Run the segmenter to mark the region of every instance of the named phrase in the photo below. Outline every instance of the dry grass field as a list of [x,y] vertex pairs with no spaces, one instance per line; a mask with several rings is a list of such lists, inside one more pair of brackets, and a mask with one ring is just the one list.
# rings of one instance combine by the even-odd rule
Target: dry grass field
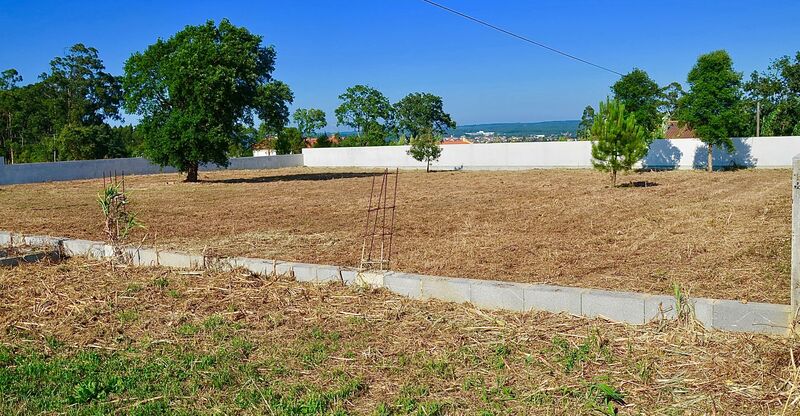
[[[693,296],[789,303],[791,173],[787,170],[749,170],[709,173],[694,171],[654,172],[628,175],[621,180],[647,186],[608,188],[608,175],[586,170],[538,170],[478,172],[400,172],[395,248],[392,269],[435,275],[531,282],[671,294],[671,284],[678,283]],[[362,230],[372,175],[369,171],[292,169],[201,173],[202,183],[185,184],[177,174],[128,177],[127,186],[132,193],[133,206],[147,227],[132,236],[148,244],[199,252],[353,266],[359,262]],[[102,240],[101,217],[95,200],[102,181],[96,180],[0,187],[0,229]]]
[[190,273],[156,268],[112,268],[106,263],[74,258],[63,263],[26,265],[16,269],[0,269],[0,414],[129,414],[133,415],[202,414],[462,415],[549,414],[798,414],[800,372],[792,361],[800,355],[797,339],[704,331],[690,322],[656,322],[636,327],[604,321],[543,313],[522,314],[480,311],[469,306],[435,301],[414,301],[379,290],[350,288],[335,284],[320,286],[302,284],[280,277],[258,277],[242,271]]

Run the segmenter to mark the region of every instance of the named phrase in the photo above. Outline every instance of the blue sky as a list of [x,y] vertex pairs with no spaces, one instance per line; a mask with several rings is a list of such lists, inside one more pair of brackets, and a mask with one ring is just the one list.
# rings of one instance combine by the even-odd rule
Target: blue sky
[[[168,37],[185,26],[225,18],[264,37],[264,42],[275,46],[278,53],[275,77],[288,83],[295,93],[294,107],[314,107],[324,109],[332,125],[339,95],[348,87],[361,82],[379,89],[394,102],[413,91],[428,91],[443,96],[446,109],[459,124],[491,122],[525,122],[579,118],[583,107],[605,98],[616,76],[503,35],[435,8],[419,0],[237,1],[3,1],[0,10],[0,69],[17,68],[29,83],[48,68],[49,61],[78,41],[97,48],[109,71],[120,75],[125,60],[135,51],[142,51],[159,37]],[[800,50],[800,1],[506,1],[440,0],[444,4],[549,45],[624,73],[637,66],[647,71],[660,84],[684,80],[698,55],[718,48],[730,51],[737,70],[745,73],[766,68],[771,59]]]

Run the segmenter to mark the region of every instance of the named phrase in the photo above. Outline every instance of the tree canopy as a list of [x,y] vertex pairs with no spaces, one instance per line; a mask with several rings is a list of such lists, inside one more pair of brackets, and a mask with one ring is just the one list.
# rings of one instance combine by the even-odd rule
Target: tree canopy
[[577,131],[577,136],[579,140],[588,140],[590,137],[591,128],[594,120],[595,114],[595,110],[592,106],[588,105],[584,108],[581,118]]
[[311,108],[308,109],[300,108],[293,113],[293,119],[297,126],[298,130],[302,133],[304,137],[308,137],[327,126],[326,116],[325,112],[319,109]]
[[713,168],[713,147],[722,147],[730,153],[734,150],[731,138],[741,134],[744,129],[745,120],[743,110],[741,92],[741,74],[734,71],[732,59],[726,51],[718,50],[701,56],[686,78],[690,89],[679,101],[677,114],[680,121],[693,129],[700,140],[706,144],[708,149],[707,160],[707,168],[710,172]]
[[611,88],[614,94],[614,99],[618,101],[624,105],[627,112],[635,117],[637,123],[649,133],[655,133],[661,124],[661,116],[658,109],[661,102],[661,90],[656,82],[652,80],[646,72],[637,68],[620,78]]
[[241,123],[251,125],[256,114],[263,118],[262,122],[270,126],[285,125],[289,115],[284,103],[291,100],[291,92],[285,84],[275,81],[272,77],[275,61],[274,47],[262,45],[262,38],[224,19],[217,25],[212,21],[196,26],[188,26],[168,39],[160,39],[142,52],[135,53],[126,61],[123,81],[126,111],[142,116],[140,125],[144,134],[144,154],[156,164],[173,166],[187,173],[187,181],[196,181],[199,164],[210,163],[224,166],[228,164],[228,151]]
[[750,100],[761,104],[763,119],[762,131],[764,135],[800,135],[800,50],[792,57],[784,56],[773,61],[765,72],[759,73],[754,71],[751,75],[750,80],[743,85]]
[[456,124],[452,119],[450,115],[443,110],[443,101],[441,97],[428,93],[410,93],[394,105],[398,128],[412,137],[418,136],[424,132],[429,132],[435,135],[443,135],[450,129],[456,128]]
[[[116,140],[117,131],[106,124],[108,120],[118,120],[120,103],[122,96],[119,80],[107,72],[97,50],[79,43],[71,46],[65,56],[54,58],[50,63],[50,71],[40,75],[39,82],[19,87],[22,78],[13,68],[0,74],[0,146],[3,155],[11,162],[25,161],[29,162],[74,158],[78,155],[90,154],[94,157],[113,157],[117,153],[106,153],[116,146],[99,140]],[[78,129],[88,129],[97,132],[111,132],[109,136],[103,136],[89,142],[59,139],[68,137],[75,138]]]
[[426,172],[430,172],[430,166],[431,162],[438,160],[442,152],[442,149],[440,145],[441,139],[429,129],[427,129],[411,137],[410,142],[411,146],[407,153],[408,154],[418,161],[424,161],[426,164]]
[[347,89],[339,98],[342,102],[335,111],[338,124],[354,128],[358,133],[358,140],[360,145],[384,145],[386,138],[390,136],[394,129],[394,108],[389,101],[380,91],[365,85],[356,85]]

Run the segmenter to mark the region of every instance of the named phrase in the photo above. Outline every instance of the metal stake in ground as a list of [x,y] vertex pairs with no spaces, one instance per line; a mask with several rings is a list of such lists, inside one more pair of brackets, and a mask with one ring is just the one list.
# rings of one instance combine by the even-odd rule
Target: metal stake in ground
[[[391,173],[386,168],[382,174],[373,176],[372,181],[363,236],[361,260],[359,268],[363,270],[377,269],[382,270],[387,270],[391,259],[393,243],[394,223],[396,204],[399,169]],[[376,190],[376,179],[380,175],[380,187]],[[393,188],[390,179],[394,175],[394,181]],[[392,199],[388,200],[391,193]]]

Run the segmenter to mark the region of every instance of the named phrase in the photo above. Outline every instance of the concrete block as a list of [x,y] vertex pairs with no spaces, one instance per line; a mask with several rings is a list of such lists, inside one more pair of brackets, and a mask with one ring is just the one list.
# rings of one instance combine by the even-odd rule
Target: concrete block
[[317,266],[313,264],[299,263],[294,263],[292,267],[293,274],[295,278],[298,282],[317,282]]
[[342,277],[340,274],[340,268],[336,266],[316,266],[316,278],[318,282],[338,282],[342,281]]
[[158,250],[158,262],[160,266],[166,267],[188,269],[204,269],[204,257],[201,255],[195,255],[183,252],[175,251],[162,251]]
[[292,273],[293,273],[294,266],[298,264],[299,263],[289,262],[280,262],[280,261],[275,264],[275,273],[279,275],[288,275]]
[[35,235],[27,235],[22,237],[22,244],[33,247],[45,247],[47,248],[58,247],[63,239],[56,238],[47,236]]
[[384,287],[385,283],[385,278],[386,272],[376,271],[362,271],[357,274],[355,284],[359,286],[373,287],[374,288]]
[[759,303],[745,303],[729,300],[718,300],[713,306],[713,328],[723,330],[737,332],[745,332],[786,335],[790,327],[791,307],[787,305],[782,305]]
[[135,266],[139,266],[141,261],[140,260],[140,256],[138,247],[127,246],[129,247],[123,247],[122,250],[123,255],[127,261],[131,264]]
[[347,286],[356,284],[357,280],[358,272],[352,269],[348,269],[340,268],[341,276],[344,284],[349,285]]
[[68,239],[62,241],[62,246],[65,256],[87,256],[93,258],[105,258],[105,244],[93,241],[76,239]]
[[475,280],[471,284],[471,303],[479,308],[507,310],[520,312],[524,310],[524,290],[522,285],[511,283]]
[[648,295],[645,300],[644,311],[645,316],[644,317],[646,323],[654,320],[667,319],[675,319],[677,315],[677,306],[674,296],[662,295]]
[[403,273],[397,273],[394,272],[384,275],[383,282],[383,286],[394,293],[414,299],[419,299],[422,297],[421,286],[421,277],[418,275]]
[[204,259],[206,269],[221,271],[229,271],[233,270],[237,268],[237,264],[235,258],[227,257],[223,257],[205,256]]
[[146,247],[142,247],[138,249],[138,256],[134,265],[146,267],[155,267],[159,265],[159,253],[157,249],[153,248]]
[[562,287],[546,285],[526,285],[523,291],[524,295],[524,306],[523,310],[527,311],[532,310],[544,311],[554,313],[561,313],[563,312],[575,315],[581,315],[581,310],[582,294],[586,289],[567,287]]
[[238,257],[228,259],[234,267],[246,269],[252,273],[263,276],[270,276],[273,272],[273,261],[269,260],[261,259]]
[[582,293],[581,304],[582,314],[591,317],[600,316],[615,321],[636,324],[641,324],[645,323],[645,300],[648,295],[630,292],[616,292],[600,290],[588,289]]
[[695,316],[695,319],[709,329],[713,327],[713,318],[714,306],[718,301],[713,299],[699,298],[694,299],[689,299]]
[[0,231],[0,246],[8,246],[12,245],[12,233],[7,231]]
[[422,276],[421,279],[421,299],[436,299],[453,302],[462,303],[471,301],[471,282],[466,279],[439,277]]

